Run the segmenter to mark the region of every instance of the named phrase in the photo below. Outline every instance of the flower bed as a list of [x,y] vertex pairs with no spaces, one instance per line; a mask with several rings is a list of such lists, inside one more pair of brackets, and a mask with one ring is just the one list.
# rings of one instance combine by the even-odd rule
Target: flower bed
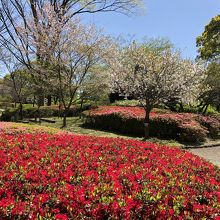
[[[150,129],[150,135],[158,137],[176,139],[183,142],[198,143],[204,142],[207,137],[216,138],[220,130],[220,122],[217,118],[200,116],[195,114],[187,113],[166,113],[155,111],[153,111],[150,115],[151,124]],[[108,130],[115,131],[122,133],[126,133],[140,136],[144,135],[143,121],[145,113],[144,109],[140,107],[132,107],[110,106],[103,106],[98,108],[83,112],[86,119],[85,124],[94,127]]]
[[220,170],[215,166],[188,152],[163,146],[131,140],[116,139],[58,134],[35,133],[17,132],[0,132],[0,215],[2,219],[123,219],[218,219],[220,214]]

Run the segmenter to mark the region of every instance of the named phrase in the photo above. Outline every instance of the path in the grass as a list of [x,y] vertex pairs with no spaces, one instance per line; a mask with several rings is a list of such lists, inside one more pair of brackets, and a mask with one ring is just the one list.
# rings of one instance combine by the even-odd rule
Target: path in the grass
[[207,160],[208,160],[214,164],[220,167],[220,146],[216,147],[214,147],[202,148],[191,149],[188,151],[190,151],[195,154],[204,158]]

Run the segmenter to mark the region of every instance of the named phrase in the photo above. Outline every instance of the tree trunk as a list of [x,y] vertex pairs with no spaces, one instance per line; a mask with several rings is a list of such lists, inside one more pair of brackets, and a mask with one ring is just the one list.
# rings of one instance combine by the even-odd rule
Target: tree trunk
[[203,101],[199,101],[201,102],[197,105],[198,108],[202,106],[204,102]]
[[47,101],[47,106],[51,106],[52,101],[52,97],[53,96],[49,95],[47,97],[48,103]]
[[67,117],[67,110],[65,109],[63,113],[63,124],[61,128],[65,128],[67,125],[66,119]]
[[41,118],[40,107],[39,105],[36,112],[37,114],[35,118],[35,120],[36,122],[38,117],[38,123],[42,124],[41,123]]
[[145,114],[144,125],[144,138],[147,139],[150,137],[150,111],[149,110],[145,110]]
[[40,92],[39,90],[38,101],[38,107],[43,106],[44,106],[44,95],[42,89]]
[[54,96],[53,100],[55,105],[57,105],[59,98],[60,97]]
[[204,116],[206,114],[209,104],[206,104],[205,108],[202,113]]
[[20,120],[23,120],[23,106],[21,101],[19,104],[19,110]]
[[184,107],[182,101],[178,104],[180,105],[179,112],[184,112]]
[[34,95],[33,102],[33,108],[35,105],[35,97]]
[[84,100],[85,99],[81,98],[80,108],[79,113],[79,118],[81,119],[82,118],[82,114],[80,113],[82,113],[82,109]]
[[207,103],[203,104],[202,109],[201,107],[200,111],[203,115],[203,111],[206,105],[206,104]]

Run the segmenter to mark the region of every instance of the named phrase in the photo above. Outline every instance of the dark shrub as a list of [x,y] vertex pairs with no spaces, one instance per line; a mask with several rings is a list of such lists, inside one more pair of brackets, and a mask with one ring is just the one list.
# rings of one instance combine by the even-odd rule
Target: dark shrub
[[14,108],[9,108],[7,109],[3,112],[2,113],[1,117],[0,118],[1,121],[9,121],[13,120],[13,117],[15,121],[18,115],[18,109]]
[[191,143],[197,143],[197,144],[205,142],[206,138],[207,138],[208,130],[201,126],[200,125],[196,126],[183,126],[183,125],[178,128],[179,132],[179,135],[178,140],[182,142]]
[[198,116],[197,119],[198,122],[203,126],[207,128],[209,132],[208,136],[212,138],[217,138],[219,136],[220,128],[220,119],[218,117],[212,116],[213,117],[208,116],[206,117],[202,116]]

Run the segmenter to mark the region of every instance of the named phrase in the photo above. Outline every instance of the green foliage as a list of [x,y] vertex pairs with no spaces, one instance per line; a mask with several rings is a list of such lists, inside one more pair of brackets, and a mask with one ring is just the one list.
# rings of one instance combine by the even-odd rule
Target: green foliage
[[0,103],[6,103],[11,101],[11,97],[8,96],[4,96],[0,95]]
[[33,80],[27,70],[23,69],[19,69],[21,70],[17,70],[5,75],[3,80],[3,84],[7,89],[8,90],[7,94],[4,94],[5,98],[7,96],[11,102],[24,103],[27,98],[33,96],[34,92]]
[[113,103],[111,104],[114,106],[140,106],[140,102],[137,100],[120,100],[116,101]]
[[5,109],[9,108],[10,107],[14,107],[14,104],[10,102],[6,101],[0,101],[0,108]]
[[[34,118],[39,116],[44,118],[51,117],[60,117],[63,115],[64,109],[59,109],[58,106],[44,106],[40,107],[39,112],[37,107],[33,107],[30,105],[24,105],[23,112],[23,117],[26,118]],[[3,112],[1,117],[0,120],[3,121],[11,121],[14,117],[14,120],[16,120],[19,109],[17,108],[8,108],[7,110]],[[75,106],[69,109],[69,110],[67,113],[67,117],[69,117],[78,116],[81,112],[82,111],[88,110],[91,106],[92,105],[86,104],[82,106],[82,108],[81,110],[80,105]]]
[[143,47],[145,47],[147,53],[149,51],[156,53],[158,55],[159,55],[164,52],[164,51],[169,50],[174,48],[174,46],[169,39],[165,38],[149,38],[151,39],[145,38],[144,42],[143,43]]
[[[89,72],[84,80],[83,86],[81,88],[80,95],[79,95],[81,99],[89,101],[91,104],[91,102],[98,103],[106,103],[108,99],[108,96],[109,90],[107,81],[108,77],[106,70],[106,67],[105,67],[101,65],[97,65],[90,69],[92,70]],[[82,101],[80,100],[79,100],[80,102]]]
[[[23,114],[24,118],[33,118],[38,117],[39,113],[41,116],[42,117],[49,117],[53,116],[53,111],[50,109],[45,109],[41,108],[38,114],[37,107],[25,107],[23,110]],[[18,119],[18,115],[19,109],[17,108],[8,108],[3,112],[1,117],[0,120],[3,121],[16,121]]]
[[12,121],[12,118],[17,116],[15,115],[18,113],[18,109],[16,108],[8,108],[3,112],[2,113],[2,114],[0,118],[1,121]]
[[[180,112],[189,113],[193,113],[197,114],[198,113],[202,113],[201,108],[203,108],[199,105],[199,101],[198,103],[190,104],[182,104],[180,107],[180,104],[176,104],[175,106],[171,106],[174,107],[171,109],[175,112],[182,113]],[[206,115],[211,115],[216,114],[219,112],[217,111],[215,106],[209,105],[206,112]],[[162,107],[164,106],[160,106],[160,109],[164,108]]]
[[212,19],[209,24],[205,26],[205,29],[201,36],[197,37],[197,47],[199,48],[198,50],[202,59],[209,60],[218,58],[220,54],[220,15],[218,15]]
[[216,62],[211,62],[213,63],[210,63],[207,69],[207,77],[205,83],[205,87],[207,87],[207,88],[200,97],[200,99],[203,103],[207,105],[211,105],[215,107],[219,112],[220,110],[220,63]]
[[220,87],[220,63],[216,62],[213,62],[209,64],[207,70],[207,75],[206,84],[208,84],[211,88],[216,87]]

